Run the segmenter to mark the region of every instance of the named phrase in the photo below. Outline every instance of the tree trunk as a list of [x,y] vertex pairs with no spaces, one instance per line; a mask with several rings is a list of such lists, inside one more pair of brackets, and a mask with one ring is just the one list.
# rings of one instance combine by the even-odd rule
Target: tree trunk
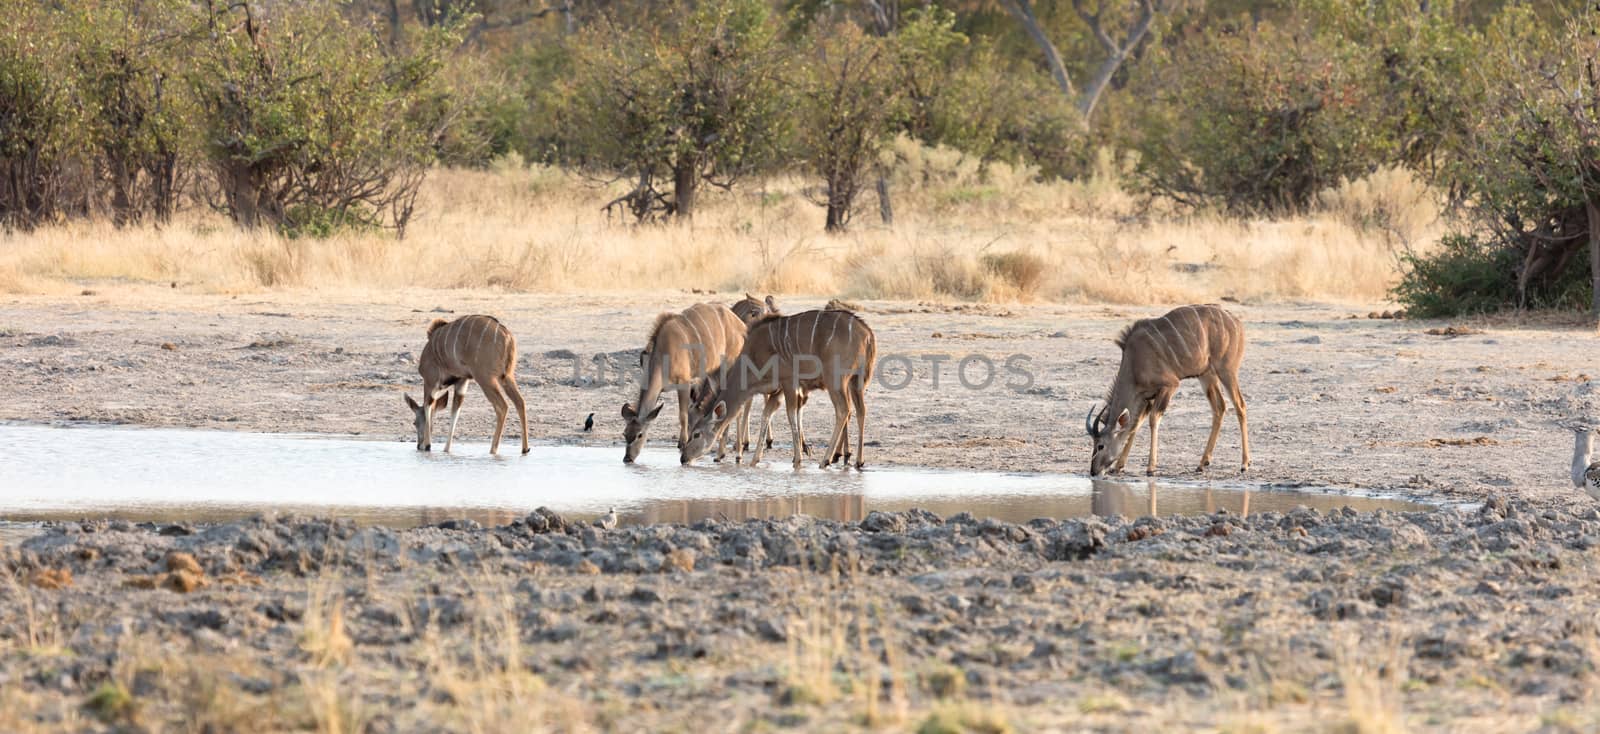
[[1591,197],[1586,202],[1586,208],[1592,287],[1591,314],[1600,320],[1600,203]]
[[1013,17],[1021,24],[1028,35],[1040,49],[1044,55],[1047,66],[1059,89],[1069,97],[1075,97],[1076,93],[1059,52],[1041,26],[1032,9],[1031,0],[1002,0],[1002,4]]
[[1112,54],[1105,59],[1085,87],[1084,91],[1077,101],[1076,106],[1086,123],[1094,111],[1103,92],[1110,82],[1117,70],[1126,59],[1126,52],[1118,52]]
[[830,182],[826,208],[825,231],[829,233],[842,233],[847,227],[850,216],[851,201],[849,196],[840,192],[844,190]]
[[113,153],[107,153],[106,161],[111,181],[112,192],[111,203],[114,226],[120,229],[137,220],[137,213],[134,208],[132,192],[134,175],[133,170],[126,160]]
[[698,158],[694,156],[687,156],[678,162],[674,169],[674,218],[685,221],[692,220],[700,175],[700,169]]
[[883,224],[887,226],[892,226],[894,222],[894,215],[890,193],[888,176],[886,172],[880,172],[877,178],[875,186],[877,195],[880,217]]
[[401,10],[398,5],[398,0],[388,0],[386,11],[390,37],[390,48],[394,51],[400,51],[403,39]]

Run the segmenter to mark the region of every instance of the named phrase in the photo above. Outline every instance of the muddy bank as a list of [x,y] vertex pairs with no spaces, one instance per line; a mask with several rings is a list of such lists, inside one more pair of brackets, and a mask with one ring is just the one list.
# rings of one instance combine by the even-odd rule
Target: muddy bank
[[1286,513],[1014,523],[920,512],[874,513],[857,523],[794,519],[602,529],[543,511],[499,528],[458,521],[404,531],[307,518],[262,518],[216,525],[58,524],[4,553],[12,582],[0,601],[0,721],[9,729],[278,728],[339,722],[368,731],[468,730],[534,722],[559,730],[654,730],[695,725],[711,713],[728,728],[827,730],[870,723],[916,726],[933,717],[1003,720],[1015,729],[1270,725],[1296,729],[1368,715],[1424,730],[1525,730],[1554,719],[1590,722],[1599,641],[1592,611],[1600,599],[1591,550],[1600,543],[1600,513],[1593,508],[1553,509],[1496,496],[1475,511]]

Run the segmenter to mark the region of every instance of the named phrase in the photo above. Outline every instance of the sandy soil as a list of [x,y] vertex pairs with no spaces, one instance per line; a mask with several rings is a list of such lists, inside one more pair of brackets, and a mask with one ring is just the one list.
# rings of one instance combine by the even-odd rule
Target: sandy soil
[[[84,421],[273,432],[352,433],[387,440],[412,440],[400,392],[419,386],[415,363],[429,319],[478,312],[496,314],[513,329],[522,355],[519,372],[534,438],[616,444],[621,455],[619,408],[636,390],[617,368],[632,364],[655,313],[722,297],[674,293],[622,296],[537,296],[455,291],[366,294],[303,292],[225,296],[112,284],[75,298],[13,297],[0,302],[0,372],[7,379],[0,419],[37,422]],[[1246,323],[1250,341],[1241,375],[1250,411],[1255,480],[1394,489],[1440,499],[1477,499],[1494,490],[1530,499],[1561,500],[1573,496],[1565,477],[1571,442],[1564,423],[1592,412],[1595,332],[1578,326],[1472,326],[1456,334],[1443,323],[1348,318],[1369,310],[1344,305],[1229,305]],[[1108,387],[1119,357],[1111,339],[1125,323],[1160,309],[1081,306],[973,306],[864,301],[861,313],[879,333],[880,355],[906,355],[916,368],[904,390],[869,389],[869,463],[1083,473],[1090,449],[1081,429],[1084,412]],[[1192,477],[1209,425],[1209,409],[1197,385],[1185,383],[1163,425],[1160,475]],[[960,386],[954,369],[967,355],[983,355],[1000,368],[988,390]],[[1238,465],[1238,427],[1228,418],[1209,475],[1230,478]],[[473,387],[462,420],[461,435],[482,440],[492,424],[488,403]],[[1008,389],[1003,361],[1021,354],[1034,378],[1026,390]],[[660,446],[673,441],[675,401],[669,401],[650,437]],[[807,414],[810,436],[824,436],[831,412],[823,400]],[[787,312],[821,305],[820,299],[783,299]],[[1142,470],[1147,441],[1140,440],[1128,466]],[[589,412],[597,414],[593,435],[578,430]],[[945,356],[935,387],[931,357]],[[975,365],[968,374],[977,383],[984,372]]]

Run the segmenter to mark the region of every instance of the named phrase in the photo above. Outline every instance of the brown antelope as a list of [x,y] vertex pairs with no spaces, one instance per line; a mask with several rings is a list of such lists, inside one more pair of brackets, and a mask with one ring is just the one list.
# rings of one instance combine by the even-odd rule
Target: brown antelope
[[745,341],[745,326],[726,305],[697,304],[678,314],[663,313],[658,316],[639,359],[642,371],[639,395],[635,404],[624,403],[620,412],[625,421],[623,437],[626,443],[624,462],[633,463],[643,446],[646,431],[661,410],[660,396],[665,390],[675,390],[679,396],[679,447],[687,440],[692,388],[708,372],[718,369],[736,359]]
[[[1094,442],[1089,474],[1099,476],[1110,467],[1115,473],[1123,470],[1140,422],[1148,416],[1150,425],[1150,450],[1147,475],[1156,473],[1159,423],[1182,379],[1196,378],[1202,383],[1213,412],[1212,430],[1200,462],[1201,471],[1209,465],[1225,414],[1224,389],[1234,405],[1240,426],[1242,451],[1241,472],[1248,469],[1250,461],[1246,408],[1238,383],[1238,372],[1245,345],[1243,326],[1237,317],[1215,305],[1192,305],[1178,308],[1158,318],[1140,320],[1124,329],[1115,341],[1122,351],[1122,361],[1103,408],[1097,415],[1093,406],[1086,420],[1086,430]],[[1119,442],[1121,447],[1112,466]]]
[[435,410],[443,407],[451,393],[450,424],[445,451],[450,451],[468,379],[476,381],[495,409],[496,421],[490,454],[497,454],[508,413],[507,396],[517,409],[522,433],[522,454],[529,453],[528,432],[525,403],[516,385],[514,372],[517,356],[515,339],[508,329],[491,315],[468,315],[450,322],[436,318],[429,326],[427,343],[420,354],[418,368],[423,380],[423,403],[419,404],[407,393],[405,403],[414,412],[418,450],[431,451],[432,417]]
[[[767,295],[763,301],[746,292],[745,297],[730,308],[747,326],[767,315],[781,315],[772,295]],[[760,422],[762,429],[762,446],[770,450],[772,440],[770,435],[771,417],[781,405],[779,393],[775,391],[765,396],[763,402],[763,412]],[[748,407],[739,418],[738,430],[741,437],[736,461],[742,461],[742,452],[748,448],[748,419],[750,410]],[[803,392],[798,395],[798,408],[802,417],[800,422],[803,428],[803,410],[808,396]],[[798,438],[801,443],[803,453],[809,456],[809,446],[804,442],[803,429]]]
[[[740,410],[747,408],[754,396],[781,393],[794,440],[793,459],[795,467],[800,467],[802,447],[798,426],[799,394],[804,390],[826,389],[835,409],[835,420],[822,467],[826,467],[843,454],[846,426],[853,413],[857,420],[856,468],[863,467],[865,408],[864,388],[871,378],[876,358],[876,336],[854,312],[822,310],[805,312],[789,316],[769,315],[750,325],[744,348],[735,363],[720,371],[716,379],[706,383],[712,391],[695,406],[690,437],[681,449],[680,460],[685,464],[704,454],[712,441],[717,440]],[[765,436],[757,442],[756,463],[761,459]]]

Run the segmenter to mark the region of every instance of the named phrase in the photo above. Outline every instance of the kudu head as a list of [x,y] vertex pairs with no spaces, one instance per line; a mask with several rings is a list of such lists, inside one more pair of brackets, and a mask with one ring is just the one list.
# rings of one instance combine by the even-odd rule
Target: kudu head
[[687,465],[703,455],[715,445],[715,440],[724,426],[724,419],[729,409],[714,382],[708,379],[701,381],[691,389],[691,406],[689,418],[689,438],[680,448],[680,462]]
[[744,298],[729,308],[744,323],[748,325],[766,315],[778,313],[774,300],[769,294],[764,301],[747,293]]
[[418,403],[407,393],[404,397],[405,403],[414,415],[414,424],[417,434],[416,450],[421,451],[431,451],[431,412],[428,405]]
[[625,420],[623,434],[626,445],[624,459],[625,463],[632,463],[637,457],[645,442],[645,431],[649,423],[655,419],[662,409],[663,404],[659,402],[648,413],[642,415],[631,405],[624,403],[621,409],[621,416]]
[[1096,413],[1097,406],[1092,406],[1086,418],[1086,431],[1093,442],[1093,451],[1090,464],[1090,476],[1101,476],[1113,465],[1118,457],[1117,447],[1125,441],[1128,430],[1132,423],[1132,417],[1127,409],[1121,409],[1114,417],[1108,416],[1110,405]]

